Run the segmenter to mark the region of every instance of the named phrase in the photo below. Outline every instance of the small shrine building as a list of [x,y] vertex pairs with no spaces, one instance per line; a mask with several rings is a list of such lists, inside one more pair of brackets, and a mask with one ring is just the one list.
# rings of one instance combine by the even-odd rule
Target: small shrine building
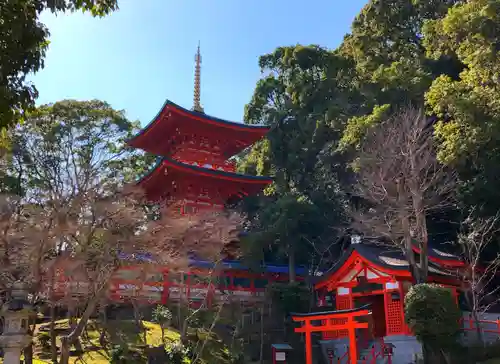
[[[356,361],[365,349],[370,347],[373,361],[389,347],[394,348],[394,358],[393,363],[409,362],[422,350],[405,323],[404,316],[404,297],[413,283],[408,263],[401,251],[381,246],[354,243],[346,250],[339,261],[315,283],[318,311],[311,316],[322,316],[322,324],[316,327],[315,332],[321,332],[321,342],[324,354],[335,352],[337,360],[345,359],[342,363],[357,363],[354,359],[347,361],[353,354],[357,356]],[[429,247],[429,282],[449,287],[457,300],[462,283],[458,278],[456,270],[463,267],[463,262],[457,257]],[[304,321],[299,314],[294,314],[294,321]],[[296,332],[309,332],[302,327]],[[359,314],[360,310],[366,314],[364,318]],[[325,316],[325,310],[329,310],[329,316]],[[353,350],[353,340],[357,349]],[[351,319],[355,312],[356,320]],[[361,322],[369,323],[363,326]]]

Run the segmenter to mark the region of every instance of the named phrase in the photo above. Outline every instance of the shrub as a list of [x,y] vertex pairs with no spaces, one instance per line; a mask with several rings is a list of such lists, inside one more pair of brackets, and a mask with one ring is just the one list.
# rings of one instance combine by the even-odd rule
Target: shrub
[[51,344],[50,342],[51,338],[49,333],[47,332],[39,332],[37,335],[37,339],[41,347],[42,351],[46,352],[51,350]]
[[175,364],[181,364],[188,363],[190,362],[189,357],[190,356],[190,352],[189,348],[185,346],[181,343],[176,343],[172,345],[171,345],[166,349],[167,357],[168,358],[170,363]]
[[172,313],[169,309],[168,307],[161,305],[157,305],[154,310],[152,315],[153,319],[153,322],[155,322],[163,326],[168,326],[170,323],[172,319]]
[[404,300],[405,308],[405,318],[408,325],[419,341],[434,352],[437,353],[442,350],[446,352],[455,345],[460,334],[460,326],[459,321],[461,317],[461,312],[456,303],[449,289],[433,284],[421,284],[411,287]]
[[272,300],[278,304],[283,312],[287,314],[291,312],[308,312],[310,292],[306,285],[301,282],[293,282],[291,283],[276,283],[270,284],[267,288]]
[[117,345],[111,350],[109,362],[111,364],[129,364],[134,363],[139,364],[143,364],[146,362],[141,353],[136,350],[128,348],[126,345]]

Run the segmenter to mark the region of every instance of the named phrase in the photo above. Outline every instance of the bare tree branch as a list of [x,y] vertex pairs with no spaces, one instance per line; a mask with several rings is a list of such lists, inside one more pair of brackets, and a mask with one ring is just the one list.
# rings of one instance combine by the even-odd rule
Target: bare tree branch
[[[384,243],[401,249],[407,258],[416,281],[426,281],[428,268],[427,255],[428,237],[426,219],[430,212],[442,209],[453,203],[455,184],[455,174],[438,162],[436,156],[432,125],[421,110],[406,106],[386,120],[370,129],[360,149],[357,161],[357,182],[355,186],[355,194],[365,202],[368,208],[352,210],[353,226],[367,237],[377,239]],[[414,239],[418,242],[421,253],[418,264],[412,246]]]

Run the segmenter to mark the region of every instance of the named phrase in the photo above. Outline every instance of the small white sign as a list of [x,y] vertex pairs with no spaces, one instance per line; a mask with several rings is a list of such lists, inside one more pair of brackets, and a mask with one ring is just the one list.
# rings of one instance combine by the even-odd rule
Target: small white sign
[[285,361],[286,359],[286,353],[284,352],[276,352],[276,361]]

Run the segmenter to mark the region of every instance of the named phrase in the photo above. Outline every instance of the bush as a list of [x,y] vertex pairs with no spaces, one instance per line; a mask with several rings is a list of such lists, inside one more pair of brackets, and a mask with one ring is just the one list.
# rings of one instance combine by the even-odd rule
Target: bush
[[111,350],[109,362],[111,364],[129,364],[133,363],[140,364],[145,364],[146,360],[141,354],[141,353],[136,350],[128,348],[125,344],[120,346],[116,346]]
[[455,345],[460,334],[460,324],[461,312],[454,299],[450,290],[446,288],[433,284],[420,284],[411,287],[404,300],[405,308],[405,316],[406,322],[419,341],[434,352],[436,353],[442,350],[448,352]]
[[178,364],[189,363],[190,350],[181,343],[176,343],[166,348],[167,358],[168,358],[170,363],[174,364]]
[[39,343],[41,347],[42,351],[47,352],[51,350],[51,344],[50,342],[51,338],[49,333],[47,332],[39,332],[37,335],[37,340]]
[[294,282],[290,283],[275,283],[268,285],[268,293],[271,296],[272,300],[278,304],[283,312],[287,314],[291,312],[308,312],[309,308],[309,298],[311,293],[306,285],[301,282]]
[[164,327],[169,325],[172,319],[172,313],[169,309],[168,307],[161,305],[157,305],[154,310],[152,315],[153,319],[153,322],[157,323],[163,326]]

